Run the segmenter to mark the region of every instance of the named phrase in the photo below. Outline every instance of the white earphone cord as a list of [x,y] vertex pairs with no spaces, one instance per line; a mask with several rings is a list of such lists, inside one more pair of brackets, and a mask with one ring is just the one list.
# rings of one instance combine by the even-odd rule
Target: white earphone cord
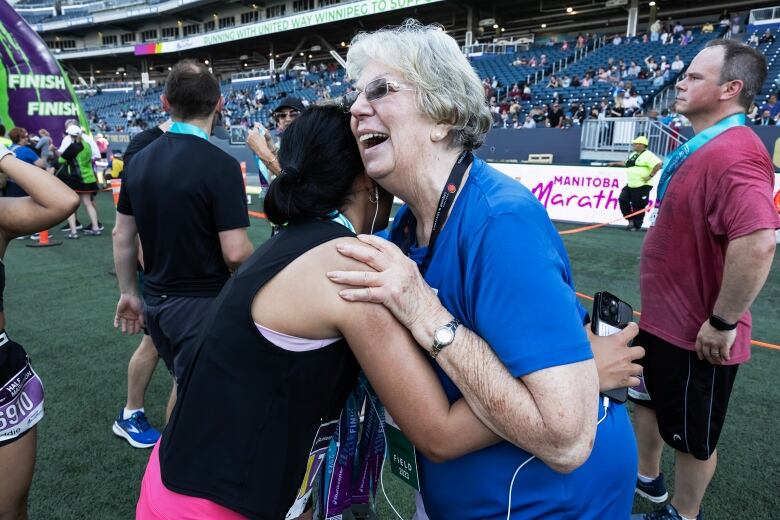
[[[511,514],[511,506],[513,485],[516,477],[520,470],[527,464],[533,460],[536,456],[531,456],[518,466],[514,474],[510,483],[508,501],[507,520],[510,520]],[[598,421],[596,426],[600,425],[604,420],[607,416],[607,412],[609,405],[609,399],[607,396],[603,396],[603,404],[604,414]]]

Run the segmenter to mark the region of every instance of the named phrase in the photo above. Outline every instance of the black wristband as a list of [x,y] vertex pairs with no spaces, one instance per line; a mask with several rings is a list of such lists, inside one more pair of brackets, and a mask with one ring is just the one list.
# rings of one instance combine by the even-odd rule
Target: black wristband
[[709,319],[710,325],[717,330],[722,331],[728,331],[733,330],[737,328],[738,322],[732,324],[727,322],[718,316],[714,314],[712,314]]

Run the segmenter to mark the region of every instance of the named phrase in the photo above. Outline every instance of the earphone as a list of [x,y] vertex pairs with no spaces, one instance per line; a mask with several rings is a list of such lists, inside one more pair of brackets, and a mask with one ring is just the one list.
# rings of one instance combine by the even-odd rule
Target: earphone
[[[379,198],[378,185],[374,184],[374,190],[375,198],[374,196],[375,207],[376,205],[375,214],[372,223],[370,234],[373,235],[374,229],[376,222],[378,214],[379,204]],[[369,199],[370,201],[370,196]]]
[[[517,475],[524,466],[533,460],[536,456],[531,456],[519,465],[514,474],[510,483],[508,499],[507,520],[510,520],[511,514],[511,509],[512,491],[514,482]],[[597,422],[597,427],[602,423],[607,416],[608,409],[609,405],[609,399],[607,396],[603,396],[602,404],[604,412],[604,414]]]

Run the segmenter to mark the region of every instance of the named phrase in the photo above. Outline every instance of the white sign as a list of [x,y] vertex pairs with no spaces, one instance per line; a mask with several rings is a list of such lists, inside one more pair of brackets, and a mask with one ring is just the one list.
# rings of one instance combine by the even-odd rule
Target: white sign
[[376,14],[439,2],[443,0],[363,0],[356,2],[350,3],[284,17],[275,18],[257,23],[227,29],[189,38],[150,44],[140,44],[135,47],[135,55],[160,54],[207,46],[275,33]]
[[[536,195],[545,207],[551,220],[591,224],[613,222],[617,225],[625,225],[620,211],[618,199],[621,191],[626,182],[626,168],[519,164],[491,163],[490,165],[505,174],[518,180]],[[775,174],[775,194],[780,190],[780,174]],[[649,195],[649,201],[654,202],[656,197],[656,185]],[[647,227],[648,223],[646,218],[643,226]]]

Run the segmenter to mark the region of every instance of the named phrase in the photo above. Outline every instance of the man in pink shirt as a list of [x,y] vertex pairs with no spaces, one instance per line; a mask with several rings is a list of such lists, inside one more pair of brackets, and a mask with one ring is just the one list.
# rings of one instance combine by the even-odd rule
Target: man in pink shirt
[[642,250],[640,273],[642,313],[636,343],[646,347],[646,356],[642,361],[646,394],[631,392],[636,404],[634,419],[639,455],[638,494],[655,502],[664,502],[668,496],[659,465],[664,442],[675,449],[675,494],[666,508],[632,519],[657,520],[702,519],[701,502],[716,468],[716,448],[738,367],[750,358],[751,317],[749,309],[766,280],[775,252],[775,229],[780,227],[780,220],[772,201],[774,170],[763,143],[745,123],[745,113],[767,76],[765,59],[759,52],[734,40],[713,40],[695,58],[677,88],[676,110],[690,120],[697,135],[666,159],[659,184],[659,205]]

